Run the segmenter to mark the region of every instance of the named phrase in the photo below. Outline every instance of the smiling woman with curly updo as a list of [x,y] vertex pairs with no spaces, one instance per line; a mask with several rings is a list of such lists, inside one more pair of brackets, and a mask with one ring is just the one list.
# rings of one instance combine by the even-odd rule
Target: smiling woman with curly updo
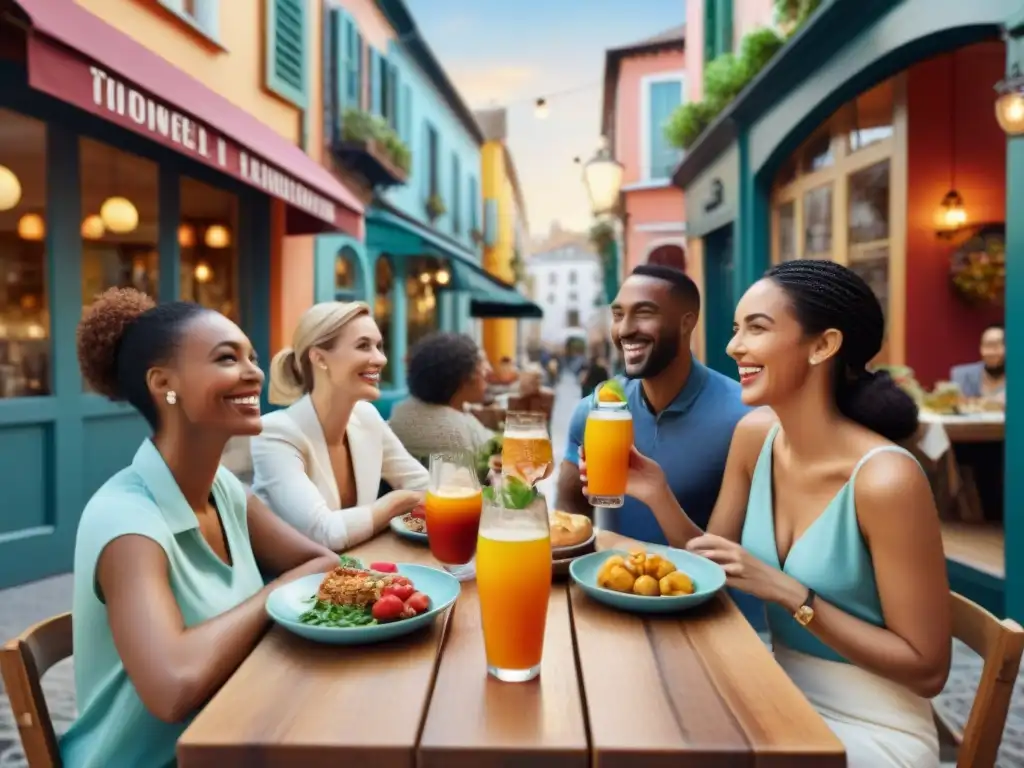
[[[218,313],[185,301],[156,305],[148,296],[132,289],[110,289],[87,308],[78,328],[78,356],[83,376],[93,390],[113,401],[127,401],[145,418],[154,433],[141,444],[131,465],[110,478],[87,503],[77,531],[74,564],[73,623],[78,719],[59,743],[63,764],[69,768],[116,766],[154,767],[174,764],[176,742],[193,714],[221,687],[258,642],[268,622],[264,604],[270,591],[286,581],[333,568],[338,557],[292,530],[243,489],[238,480],[218,463],[225,445],[232,436],[257,434],[261,430],[259,402],[263,381],[250,341],[234,323]],[[285,574],[265,587],[261,571]]]

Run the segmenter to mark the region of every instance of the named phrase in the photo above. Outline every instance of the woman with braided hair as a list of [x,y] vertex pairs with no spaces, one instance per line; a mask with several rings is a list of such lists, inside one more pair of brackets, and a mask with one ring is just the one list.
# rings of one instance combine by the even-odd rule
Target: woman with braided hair
[[727,349],[738,365],[745,404],[763,407],[748,414],[735,429],[719,496],[706,533],[691,522],[669,491],[660,467],[633,450],[627,492],[650,505],[669,542],[721,563],[729,585],[765,600],[775,657],[846,746],[849,768],[931,768],[939,764],[937,737],[928,699],[941,691],[949,672],[951,647],[949,589],[937,513],[928,481],[913,456],[895,443],[909,438],[917,428],[917,406],[886,374],[869,372],[867,364],[881,349],[884,333],[883,309],[868,285],[853,271],[829,261],[799,260],[776,265],[743,295],[735,313],[734,334]]

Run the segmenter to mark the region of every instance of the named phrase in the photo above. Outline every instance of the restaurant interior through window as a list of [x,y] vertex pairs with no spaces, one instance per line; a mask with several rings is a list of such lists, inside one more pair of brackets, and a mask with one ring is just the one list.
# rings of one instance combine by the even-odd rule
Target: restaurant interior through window
[[50,350],[50,315],[48,303],[45,243],[46,219],[46,158],[47,128],[43,122],[0,107],[0,277],[0,398],[51,395]]

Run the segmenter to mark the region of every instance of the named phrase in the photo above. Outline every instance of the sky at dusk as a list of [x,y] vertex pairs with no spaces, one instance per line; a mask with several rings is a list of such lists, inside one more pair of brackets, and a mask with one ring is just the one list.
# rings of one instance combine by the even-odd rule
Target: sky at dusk
[[[508,107],[509,143],[521,180],[532,233],[543,234],[556,219],[566,228],[586,229],[591,219],[580,167],[573,164],[573,157],[589,158],[596,148],[600,129],[601,90],[605,50],[630,44],[685,22],[685,0],[405,0],[421,32],[471,109],[499,106]],[[550,113],[546,121],[534,118],[534,99],[549,96]],[[576,91],[558,96],[559,91]]]

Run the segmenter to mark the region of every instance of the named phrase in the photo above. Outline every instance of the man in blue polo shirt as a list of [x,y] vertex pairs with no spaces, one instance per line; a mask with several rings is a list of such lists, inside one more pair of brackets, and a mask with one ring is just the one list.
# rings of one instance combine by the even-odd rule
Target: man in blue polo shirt
[[[699,316],[700,298],[696,285],[683,271],[661,266],[641,265],[625,280],[612,306],[612,341],[621,352],[625,365],[625,388],[634,427],[634,439],[637,450],[658,463],[681,506],[696,525],[706,528],[720,489],[729,447],[735,426],[746,412],[737,382],[704,366],[690,354],[691,335]],[[558,481],[558,509],[591,515],[592,510],[583,494],[577,465],[591,398],[583,398],[571,417],[568,443]],[[603,527],[644,542],[667,543],[651,509],[628,495],[621,509],[609,510]]]

